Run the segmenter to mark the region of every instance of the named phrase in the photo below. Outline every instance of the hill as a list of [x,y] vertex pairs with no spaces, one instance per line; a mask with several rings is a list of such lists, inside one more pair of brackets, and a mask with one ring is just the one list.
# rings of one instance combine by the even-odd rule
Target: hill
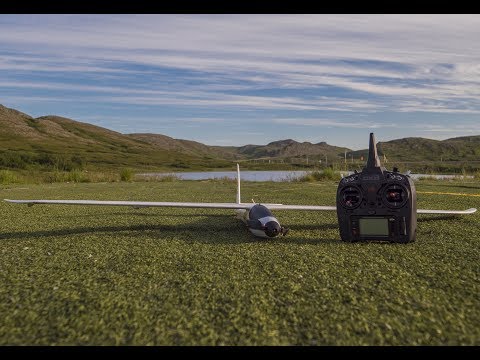
[[248,145],[237,147],[231,146],[227,147],[206,145],[198,142],[180,139],[174,139],[165,135],[155,134],[129,134],[130,138],[143,141],[162,149],[172,150],[192,155],[196,155],[233,160],[262,159],[287,159],[304,158],[308,156],[316,157],[320,159],[324,159],[326,154],[328,158],[333,159],[343,155],[345,150],[350,152],[350,149],[328,145],[325,141],[315,144],[308,142],[301,143],[291,139],[283,140],[272,142],[266,145]]
[[[77,168],[105,168],[132,167],[138,169],[170,170],[175,169],[207,169],[232,167],[233,161],[246,161],[244,168],[256,168],[253,163],[248,164],[248,160],[261,159],[310,167],[321,162],[325,165],[324,158],[329,165],[335,163],[343,168],[345,152],[348,152],[349,164],[351,155],[357,162],[351,166],[357,167],[362,165],[367,157],[368,149],[353,151],[347,148],[330,145],[323,141],[318,143],[300,142],[290,139],[275,141],[265,145],[248,145],[237,147],[212,146],[189,140],[176,139],[160,134],[124,134],[97,126],[54,115],[45,116],[34,118],[27,114],[0,105],[0,168],[11,168],[28,169],[32,167],[44,167],[63,170],[71,170]],[[466,136],[441,141],[417,137],[412,137],[377,143],[379,155],[388,159],[388,167],[403,163],[442,162],[442,166],[435,165],[432,170],[451,170],[444,164],[449,162],[458,168],[478,169],[480,162],[480,136]]]
[[128,134],[128,137],[150,144],[158,148],[178,152],[195,156],[200,156],[214,158],[219,158],[232,160],[244,158],[244,157],[236,153],[235,148],[230,147],[212,146],[206,145],[195,141],[180,139],[175,139],[165,135],[160,134],[142,133],[135,133],[131,134]]
[[56,167],[65,170],[86,165],[96,167],[108,167],[129,166],[139,168],[187,168],[194,164],[198,167],[218,167],[230,165],[225,161],[219,161],[180,152],[170,149],[159,148],[148,143],[120,133],[100,127],[66,118],[52,115],[34,118],[24,113],[0,105],[0,166],[11,168],[26,168],[31,165]]
[[237,149],[237,152],[249,158],[299,158],[309,156],[321,159],[326,156],[332,159],[342,157],[345,151],[350,151],[350,149],[328,145],[326,142],[321,142],[314,144],[307,142],[300,142],[290,139],[272,142],[266,145],[249,145],[243,146]]
[[[444,140],[435,140],[417,137],[412,137],[394,140],[386,142],[378,142],[377,147],[380,156],[386,155],[386,159],[404,162],[429,161],[476,161],[480,160],[480,136],[470,136],[464,137],[452,138]],[[368,153],[368,149],[365,149],[353,152],[355,158],[362,156],[366,157]]]

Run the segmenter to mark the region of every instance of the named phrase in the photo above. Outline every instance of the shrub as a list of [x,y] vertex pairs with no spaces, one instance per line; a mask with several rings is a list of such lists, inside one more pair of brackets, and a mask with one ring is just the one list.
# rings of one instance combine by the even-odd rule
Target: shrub
[[67,182],[80,182],[84,183],[86,182],[90,182],[90,180],[86,175],[86,174],[81,171],[77,170],[73,170],[69,172],[66,172],[66,174],[65,178]]
[[136,181],[149,182],[172,182],[180,180],[182,180],[181,176],[178,175],[173,173],[168,173],[166,174],[161,174],[143,175],[139,175],[136,177]]
[[190,167],[190,165],[185,163],[182,161],[178,162],[175,162],[170,164],[171,167],[185,169],[189,169]]
[[91,181],[87,174],[77,170],[69,171],[68,172],[55,170],[55,171],[47,173],[44,178],[44,181],[48,183],[67,182],[83,183]]
[[319,181],[328,180],[340,180],[341,176],[338,172],[336,172],[331,168],[327,168],[322,171],[315,171],[308,173],[302,177],[298,178],[298,181],[305,182]]
[[122,168],[120,171],[120,179],[121,181],[130,182],[132,181],[134,176],[134,172],[132,169],[128,168]]
[[24,169],[27,167],[27,163],[21,153],[14,152],[10,151],[7,151],[7,152],[0,154],[0,166],[2,166],[10,168],[20,169]]
[[0,184],[8,184],[17,183],[19,182],[19,178],[18,177],[14,172],[7,170],[0,170]]
[[119,174],[115,172],[105,171],[93,171],[89,172],[86,172],[86,177],[88,178],[88,182],[117,182],[119,179]]

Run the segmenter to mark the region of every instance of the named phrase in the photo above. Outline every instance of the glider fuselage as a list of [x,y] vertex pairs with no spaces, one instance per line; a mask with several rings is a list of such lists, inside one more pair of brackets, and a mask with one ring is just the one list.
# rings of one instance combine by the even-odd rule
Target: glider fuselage
[[249,231],[255,236],[263,238],[275,237],[280,234],[284,235],[289,231],[282,227],[279,222],[269,209],[265,206],[260,204],[256,204],[249,209],[250,210],[240,209],[236,210],[237,217],[245,223]]

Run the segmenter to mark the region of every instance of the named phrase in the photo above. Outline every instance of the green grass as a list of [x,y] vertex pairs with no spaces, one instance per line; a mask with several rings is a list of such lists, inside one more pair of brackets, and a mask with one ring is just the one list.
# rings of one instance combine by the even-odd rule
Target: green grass
[[[254,238],[230,211],[197,209],[135,209],[118,207],[54,206],[23,206],[0,202],[0,345],[480,345],[480,270],[478,261],[480,257],[479,214],[460,217],[419,216],[417,242],[408,245],[379,243],[351,244],[340,242],[335,212],[274,212],[282,224],[292,229],[287,236],[268,240]],[[176,181],[172,182],[112,183],[84,183],[1,186],[1,198],[19,198],[175,201],[234,202],[236,183],[221,181]],[[243,183],[242,198],[265,202],[333,205],[335,199],[336,181],[305,183]],[[479,197],[418,194],[419,208],[460,209],[479,206]],[[480,194],[480,182],[434,182],[422,181],[416,190]]]

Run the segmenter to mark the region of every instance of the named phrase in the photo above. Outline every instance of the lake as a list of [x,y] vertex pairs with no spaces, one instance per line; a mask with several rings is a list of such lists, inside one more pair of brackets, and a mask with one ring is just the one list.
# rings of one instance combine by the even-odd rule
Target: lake
[[[304,176],[311,171],[286,171],[241,171],[241,179],[248,181],[272,181],[276,182],[289,181]],[[232,179],[236,179],[237,174],[236,171],[213,171],[209,172],[195,172],[147,173],[137,174],[137,176],[146,177],[157,177],[159,178],[170,175],[174,175],[183,180],[196,180],[219,179],[225,178]],[[461,175],[446,175],[438,174],[440,175],[420,174],[409,174],[412,179],[417,180],[422,177],[431,177],[437,179],[450,179],[458,177],[463,178]],[[342,171],[341,174],[346,175],[352,174],[353,172]],[[473,178],[473,176],[467,176],[467,178]]]
[[[286,181],[303,176],[309,172],[306,171],[241,171],[241,179],[248,181],[275,181],[277,182]],[[237,175],[237,171],[212,171],[208,172],[187,172],[165,173],[149,173],[137,174],[137,176],[154,177],[161,177],[170,175],[174,175],[184,180],[195,180],[218,179],[226,178],[231,179],[236,179]]]

